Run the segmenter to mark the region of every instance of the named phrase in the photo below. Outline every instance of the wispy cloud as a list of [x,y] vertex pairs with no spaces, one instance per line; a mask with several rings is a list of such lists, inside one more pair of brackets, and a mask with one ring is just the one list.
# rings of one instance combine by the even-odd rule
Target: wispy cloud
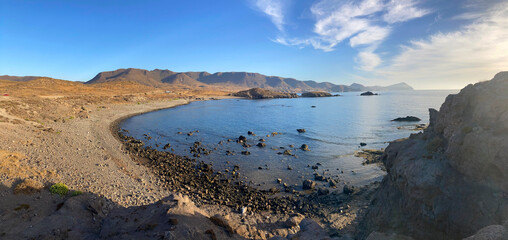
[[284,31],[284,25],[283,4],[282,0],[256,0],[255,5],[259,10],[263,12],[271,19],[272,23],[276,26],[279,31]]
[[475,16],[476,20],[459,30],[452,32],[435,34],[426,39],[412,41],[408,46],[404,46],[401,53],[394,58],[391,64],[380,70],[381,75],[388,79],[400,81],[410,80],[415,87],[425,88],[430,85],[436,88],[461,88],[465,82],[476,82],[508,68],[508,3],[501,3],[482,13],[470,13],[469,16]]
[[386,4],[387,12],[383,16],[383,20],[388,23],[404,22],[412,19],[421,17],[430,13],[430,10],[426,9],[423,9],[416,7],[416,2],[411,0],[392,0]]
[[303,38],[297,37],[284,37],[280,36],[274,41],[284,45],[301,47],[310,46],[316,49],[327,51],[333,51],[337,45],[345,41],[349,40],[349,45],[354,48],[359,48],[359,53],[356,59],[360,69],[367,71],[372,71],[382,62],[380,57],[375,53],[377,46],[391,33],[393,23],[408,21],[415,18],[418,18],[430,13],[430,10],[418,8],[416,0],[392,0],[388,1],[378,0],[359,0],[355,1],[333,0],[320,0],[311,6],[310,11],[315,20],[313,31],[315,36]]

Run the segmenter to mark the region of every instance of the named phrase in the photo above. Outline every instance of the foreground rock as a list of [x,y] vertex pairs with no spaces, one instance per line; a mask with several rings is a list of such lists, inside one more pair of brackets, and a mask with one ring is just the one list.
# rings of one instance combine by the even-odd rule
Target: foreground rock
[[298,96],[297,94],[293,93],[287,93],[277,92],[269,90],[258,88],[253,88],[248,90],[237,92],[238,93],[233,93],[233,96],[242,97],[253,99],[257,99],[276,98],[297,98]]
[[[458,94],[448,96],[440,111],[430,109],[430,125],[423,133],[413,134],[406,140],[392,142],[387,148],[382,158],[388,174],[383,180],[367,216],[362,224],[363,233],[359,237],[364,238],[373,231],[384,232],[395,232],[418,239],[459,239],[470,236],[481,229],[490,225],[502,225],[508,218],[508,149],[506,145],[508,138],[508,72],[501,72],[490,81],[467,86]],[[495,238],[470,238],[474,239],[497,239]]]
[[333,96],[333,95],[327,92],[322,92],[316,91],[314,92],[306,92],[301,94],[301,97],[329,97]]
[[380,162],[382,156],[384,152],[383,150],[369,149],[363,149],[362,151],[358,151],[353,154],[357,157],[360,157],[364,159],[365,161],[362,163],[365,164],[370,164]]

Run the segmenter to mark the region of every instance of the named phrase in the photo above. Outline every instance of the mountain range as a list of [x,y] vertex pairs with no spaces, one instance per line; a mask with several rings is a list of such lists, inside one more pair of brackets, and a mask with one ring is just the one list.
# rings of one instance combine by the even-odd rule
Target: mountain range
[[[241,72],[218,72],[213,74],[206,72],[175,72],[168,70],[159,70],[161,69],[149,70],[129,68],[112,71],[100,72],[93,78],[84,84],[108,83],[119,82],[133,82],[150,87],[163,88],[168,88],[175,86],[190,88],[219,88],[225,90],[242,90],[252,88],[262,88],[282,92],[300,92],[317,91],[340,92],[381,91],[413,90],[413,88],[405,83],[400,83],[388,86],[366,86],[356,83],[349,85],[339,85],[328,82],[318,82],[309,80],[305,81],[297,80],[293,78],[286,78],[275,76],[268,76],[257,73]],[[14,81],[28,81],[39,78],[30,76],[20,77],[3,75],[0,79]]]
[[129,68],[127,69],[119,69],[114,71],[102,72],[86,83],[89,84],[120,81],[130,81],[149,86],[156,87],[161,87],[169,85],[185,85],[191,87],[196,87],[217,86],[230,88],[235,87],[239,89],[257,88],[261,88],[285,92],[297,92],[318,91],[341,92],[372,91],[414,90],[407,83],[400,83],[384,87],[380,86],[366,86],[356,83],[349,85],[337,85],[329,82],[303,81],[297,80],[293,78],[286,78],[275,76],[268,76],[257,73],[241,72],[218,72],[213,74],[206,72],[175,72],[168,70],[164,70],[156,69],[151,71],[140,69]]

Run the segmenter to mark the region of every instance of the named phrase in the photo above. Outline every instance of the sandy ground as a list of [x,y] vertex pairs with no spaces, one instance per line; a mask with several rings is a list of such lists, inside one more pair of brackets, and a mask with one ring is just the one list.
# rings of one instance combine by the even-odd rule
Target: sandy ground
[[[122,150],[122,144],[110,133],[110,128],[114,121],[127,116],[188,103],[188,100],[175,100],[171,101],[160,101],[141,104],[119,104],[102,107],[90,107],[89,117],[70,119],[64,122],[46,122],[41,124],[32,122],[26,122],[22,124],[0,123],[0,149],[5,154],[0,154],[3,169],[2,182],[9,187],[18,180],[26,178],[33,178],[47,185],[52,183],[61,182],[66,184],[72,189],[93,193],[105,197],[122,206],[136,206],[152,203],[168,195],[167,191],[157,186],[156,181],[145,167],[135,164],[127,153]],[[16,118],[5,113],[0,112],[3,117]],[[15,155],[16,161],[12,161],[13,157],[8,158],[10,152]],[[14,171],[7,172],[7,168]]]

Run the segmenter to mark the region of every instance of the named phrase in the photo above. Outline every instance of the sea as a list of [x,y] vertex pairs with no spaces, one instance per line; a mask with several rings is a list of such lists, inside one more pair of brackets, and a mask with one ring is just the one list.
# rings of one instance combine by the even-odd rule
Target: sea
[[[428,108],[434,108],[438,110],[448,94],[457,94],[459,90],[417,90],[409,91],[380,92],[375,96],[361,96],[358,92],[336,93],[342,95],[335,97],[249,100],[245,99],[230,99],[193,102],[189,104],[139,115],[127,119],[120,123],[120,128],[128,130],[128,135],[144,141],[146,145],[162,151],[170,151],[178,155],[187,156],[212,165],[214,170],[224,173],[236,171],[240,173],[240,179],[259,189],[267,189],[280,186],[278,179],[298,190],[305,179],[313,180],[316,173],[335,180],[340,184],[363,186],[382,179],[386,173],[380,164],[363,164],[364,159],[355,156],[355,152],[365,149],[376,149],[381,150],[387,147],[390,141],[408,137],[420,131],[415,129],[416,124],[428,124],[429,120]],[[422,120],[419,122],[393,122],[396,117],[415,116]],[[206,150],[197,155],[192,149],[197,146]],[[241,135],[246,138],[245,145],[236,141]],[[329,183],[317,181],[319,187],[327,187]],[[263,139],[266,146],[261,148],[256,145]],[[303,144],[307,145],[310,151],[304,151],[300,149]],[[288,149],[291,155],[282,154]],[[297,129],[306,129],[302,134]]]

